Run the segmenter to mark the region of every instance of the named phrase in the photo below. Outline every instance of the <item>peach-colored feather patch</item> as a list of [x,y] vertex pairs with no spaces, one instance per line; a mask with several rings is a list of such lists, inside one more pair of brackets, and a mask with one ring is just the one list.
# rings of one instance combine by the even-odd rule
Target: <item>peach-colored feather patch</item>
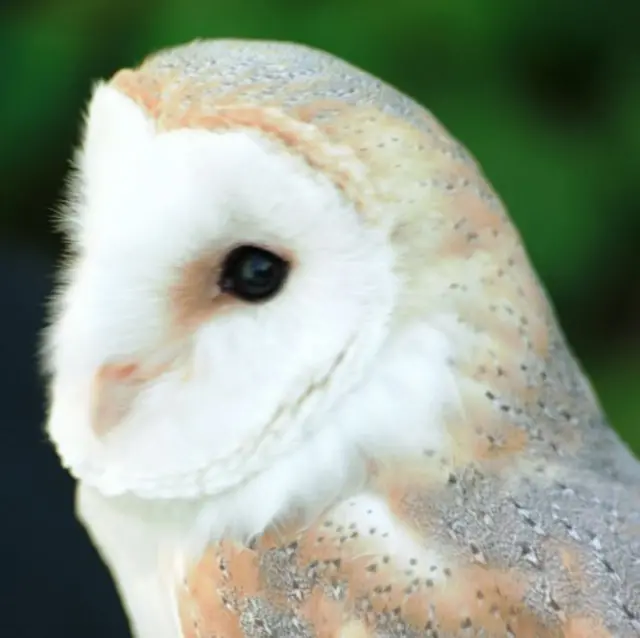
[[575,547],[569,545],[565,545],[558,548],[562,564],[570,579],[575,583],[580,584],[584,584],[585,578],[585,574],[581,562],[581,558],[580,554]]
[[494,431],[482,432],[476,441],[474,448],[475,458],[480,461],[487,460],[495,461],[510,457],[519,455],[525,452],[529,438],[525,430],[516,426],[506,424]]
[[175,282],[171,285],[169,293],[172,326],[177,335],[187,334],[219,312],[235,305],[236,301],[229,295],[222,293],[218,285],[221,257],[213,255],[207,255],[189,262],[181,268]]
[[569,618],[565,624],[564,629],[563,638],[614,638],[610,632],[606,630],[600,621],[595,619],[582,617]]
[[[457,211],[450,216],[453,223],[452,232],[446,233],[435,254],[436,257],[447,258],[467,259],[478,250],[490,251],[495,249],[496,245],[506,240],[514,242],[515,237],[504,223],[504,218],[479,198],[477,194],[463,191],[445,200],[441,196],[437,199],[450,211]],[[496,242],[496,235],[499,231],[505,235],[500,238],[500,242]]]
[[340,152],[325,139],[321,137],[317,128],[289,117],[275,108],[237,105],[226,107],[220,107],[211,113],[197,113],[195,107],[184,115],[176,122],[164,122],[164,127],[175,128],[201,128],[209,130],[232,130],[240,128],[248,128],[261,132],[302,156],[311,167],[326,175],[333,183],[358,210],[363,210],[365,203],[362,196],[362,185],[351,165],[355,163],[355,159],[349,160],[350,149],[345,148]]
[[432,600],[434,623],[442,632],[456,632],[463,628],[483,630],[490,636],[508,636],[508,632],[520,638],[561,638],[562,634],[560,628],[547,626],[524,605],[526,582],[513,572],[508,573],[479,566],[473,566],[455,570],[445,585],[437,589]]
[[403,459],[401,472],[396,465],[379,461],[375,475],[370,478],[370,484],[373,490],[382,495],[386,503],[392,512],[402,520],[403,509],[402,504],[407,494],[413,491],[417,491],[426,494],[443,486],[447,483],[455,456],[455,448],[453,447],[445,451],[441,451],[440,458],[433,458],[433,463],[425,463],[423,459]]
[[335,638],[372,638],[376,635],[374,632],[370,631],[366,624],[360,620],[351,620],[343,626],[337,634],[335,634]]
[[162,85],[159,79],[151,75],[138,73],[130,69],[123,69],[116,73],[111,80],[111,84],[121,92],[127,96],[142,108],[148,116],[155,119],[159,116],[162,105],[161,101]]
[[257,595],[261,589],[258,557],[255,552],[239,544],[228,542],[221,542],[207,550],[197,564],[192,567],[178,593],[178,603],[180,619],[186,638],[199,638],[204,635],[223,636],[227,638],[242,638],[244,635],[239,618],[244,600],[248,597]]
[[187,128],[196,128],[214,131],[243,129],[252,129],[263,134],[297,153],[312,167],[328,177],[334,184],[358,210],[363,210],[372,186],[362,181],[365,168],[349,147],[332,142],[319,128],[304,121],[312,116],[315,107],[322,110],[327,104],[309,105],[307,112],[301,111],[303,118],[297,119],[280,108],[266,104],[256,105],[246,101],[246,97],[258,88],[249,86],[237,89],[234,93],[237,99],[227,94],[216,95],[210,91],[216,86],[208,83],[206,95],[202,93],[205,87],[177,81],[170,75],[153,73],[143,69],[133,70],[119,71],[111,81],[113,85],[140,105],[154,122],[158,131],[166,131]]
[[302,604],[300,610],[300,615],[309,625],[314,627],[315,633],[315,638],[337,638],[341,635],[340,632],[345,622],[345,615],[344,604],[340,601],[333,600],[327,597],[321,588],[316,587]]
[[[295,107],[291,111],[292,115],[304,122],[310,123],[328,113],[342,113],[350,110],[349,106],[343,101],[326,99],[313,101],[309,103]],[[330,132],[330,125],[323,125],[323,129],[326,133]]]

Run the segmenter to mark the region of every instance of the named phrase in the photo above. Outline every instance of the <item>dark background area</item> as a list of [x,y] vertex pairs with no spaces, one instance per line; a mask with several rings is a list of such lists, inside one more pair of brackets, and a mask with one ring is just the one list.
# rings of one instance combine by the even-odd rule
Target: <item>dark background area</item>
[[612,423],[636,451],[640,451],[640,41],[640,3],[634,1],[554,0],[273,0],[25,0],[0,6],[0,59],[4,73],[0,87],[0,356],[0,404],[4,407],[0,432],[0,543],[4,576],[0,585],[0,635],[15,638],[120,638],[128,634],[110,579],[73,515],[72,486],[43,437],[43,390],[37,369],[37,340],[61,240],[51,229],[51,214],[60,198],[71,152],[78,139],[80,117],[94,79],[110,76],[118,67],[135,65],[152,50],[199,37],[256,37],[295,40],[324,48],[386,79],[428,106],[471,150],[510,209],[557,308],[566,333],[594,383]]

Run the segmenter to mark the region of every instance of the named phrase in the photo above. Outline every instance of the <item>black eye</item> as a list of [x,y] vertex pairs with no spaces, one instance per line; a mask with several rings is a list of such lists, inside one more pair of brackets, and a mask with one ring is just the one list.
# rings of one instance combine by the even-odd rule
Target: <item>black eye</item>
[[227,255],[223,265],[220,281],[220,286],[223,291],[233,295],[245,301],[254,302],[264,301],[272,297],[279,292],[285,281],[289,271],[289,264],[277,255],[267,250],[251,245],[244,245],[236,248]]

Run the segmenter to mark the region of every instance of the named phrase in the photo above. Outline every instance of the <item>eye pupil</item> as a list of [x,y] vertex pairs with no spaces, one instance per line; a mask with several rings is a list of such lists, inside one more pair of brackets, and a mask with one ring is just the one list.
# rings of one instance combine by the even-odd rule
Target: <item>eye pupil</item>
[[228,254],[223,265],[220,283],[222,290],[245,301],[253,302],[264,301],[272,297],[280,291],[288,274],[289,264],[279,256],[258,246],[244,245],[236,248]]

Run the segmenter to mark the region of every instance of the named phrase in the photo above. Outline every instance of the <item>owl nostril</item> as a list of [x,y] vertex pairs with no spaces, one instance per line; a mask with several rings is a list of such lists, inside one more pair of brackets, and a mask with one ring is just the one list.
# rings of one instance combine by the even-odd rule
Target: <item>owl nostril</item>
[[101,369],[105,375],[109,376],[114,379],[120,380],[124,380],[131,377],[138,369],[138,365],[134,363],[129,363],[131,364],[119,365],[109,364]]

